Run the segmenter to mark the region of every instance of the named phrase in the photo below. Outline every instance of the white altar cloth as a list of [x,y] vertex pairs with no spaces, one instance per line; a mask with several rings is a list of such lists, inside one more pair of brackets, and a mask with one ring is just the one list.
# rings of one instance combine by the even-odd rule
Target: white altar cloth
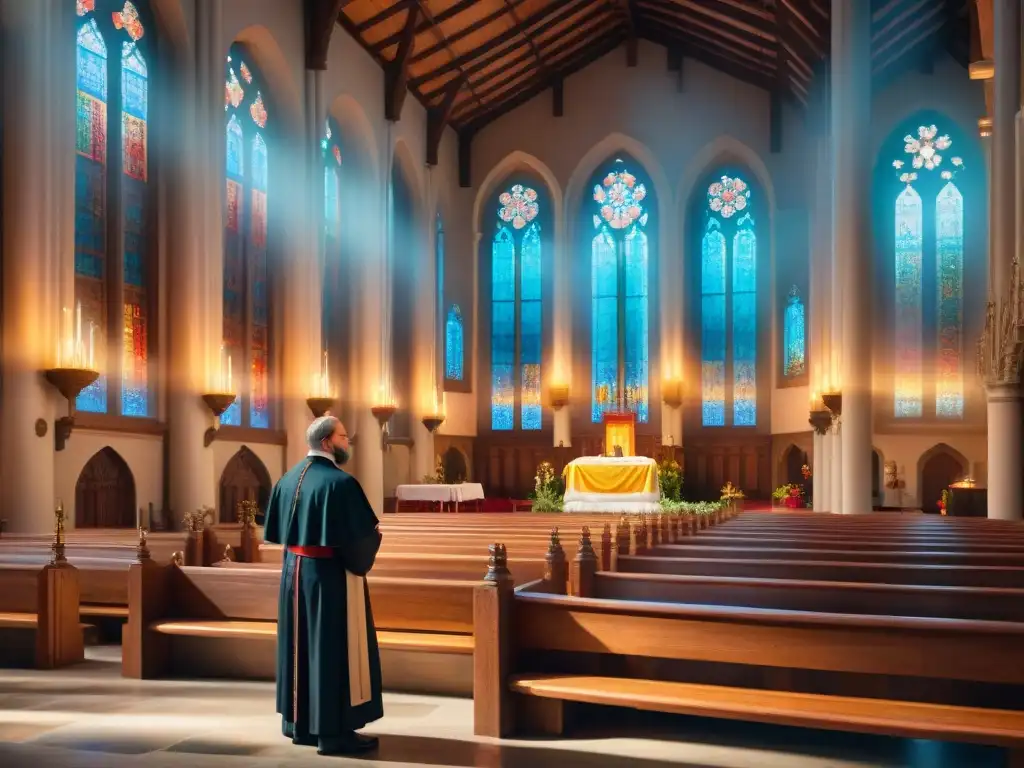
[[454,503],[458,510],[458,504],[471,501],[484,500],[484,492],[481,483],[462,483],[460,484],[408,484],[398,485],[396,489],[397,501],[399,505],[403,502],[425,502],[436,503],[440,505]]
[[[599,457],[581,457],[571,462],[565,469],[567,483],[563,501],[563,510],[568,513],[646,514],[660,512],[660,489],[658,485],[656,461],[647,457]],[[635,468],[640,471],[634,480],[637,489],[626,492],[613,492],[598,490],[593,487],[602,483],[578,482],[577,477],[582,476],[591,481],[603,474],[616,475],[620,469]],[[642,479],[646,473],[653,473],[653,483],[644,483]]]

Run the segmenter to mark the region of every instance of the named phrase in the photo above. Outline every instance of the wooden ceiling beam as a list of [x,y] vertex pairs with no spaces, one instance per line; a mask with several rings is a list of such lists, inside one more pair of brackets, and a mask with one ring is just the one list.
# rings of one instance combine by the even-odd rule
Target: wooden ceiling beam
[[[899,49],[880,62],[877,58],[872,70],[875,76],[880,75],[900,60],[908,56],[923,43],[928,40],[941,29],[946,20],[941,19],[927,27],[908,42],[901,45]],[[901,34],[901,38],[906,36]]]
[[[508,45],[512,41],[512,47],[519,47],[515,40],[519,35],[527,33],[539,24],[550,19],[550,27],[569,18],[590,5],[590,0],[580,0],[562,8],[561,12],[555,13],[560,4],[553,3],[542,10],[523,20],[521,26],[511,28],[496,36],[487,42],[485,47],[491,51]],[[475,64],[480,55],[480,50],[476,49],[453,59],[427,74],[411,79],[410,84],[417,89],[422,85],[436,79],[445,74]],[[501,58],[491,53],[490,59]],[[449,39],[449,43],[455,41],[456,35]],[[507,55],[507,50],[500,55]],[[502,8],[502,16],[506,12]]]
[[427,112],[426,163],[431,166],[436,166],[438,162],[440,144],[451,117],[456,98],[466,81],[465,75],[460,75],[450,83],[443,99],[440,104],[429,108]]
[[702,26],[710,24],[717,24],[746,33],[752,37],[770,41],[774,38],[770,27],[774,21],[774,15],[766,13],[761,23],[749,23],[724,12],[713,9],[692,0],[644,0],[644,3],[677,13],[682,12],[681,16]]
[[636,67],[638,63],[638,44],[636,32],[635,14],[635,3],[631,0],[617,0],[616,4],[624,21],[627,34],[626,43],[626,61],[627,67]]
[[676,3],[665,0],[642,0],[641,6],[646,14],[656,13],[670,19],[684,27],[698,27],[708,34],[733,43],[762,52],[773,51],[773,35],[759,30],[755,33],[751,33],[736,27],[727,30],[722,24],[715,24],[687,14],[680,14],[673,9],[679,8]]
[[918,0],[914,4],[903,9],[903,11],[892,18],[883,26],[875,30],[872,35],[872,42],[876,43],[882,40],[886,35],[894,30],[906,25],[909,18],[918,14],[930,4],[934,1],[932,0]]
[[327,69],[327,58],[331,36],[336,27],[341,10],[351,0],[303,0],[305,36],[305,69],[322,71]]
[[[549,56],[553,61],[574,54],[581,50],[594,38],[592,26],[582,24],[575,28],[574,33],[564,39],[563,44]],[[509,86],[526,77],[532,78],[538,76],[550,76],[550,73],[533,71],[532,75],[529,69],[520,69],[505,76],[486,89],[479,92],[482,100],[506,90]]]
[[[489,123],[535,97],[550,85],[543,80],[538,78],[521,91],[478,112],[467,116],[464,129],[474,134]],[[586,48],[583,55],[565,62],[560,66],[552,65],[558,76],[564,79],[614,50],[625,38],[622,28],[615,28],[602,40],[598,40]]]
[[822,35],[821,31],[813,24],[796,3],[789,0],[779,0],[787,6],[787,10],[793,22],[793,31],[799,40],[803,42],[811,53],[813,58],[820,58],[824,56],[827,44]]
[[414,2],[408,9],[402,37],[395,58],[385,67],[385,116],[388,121],[396,122],[400,119],[402,108],[409,84],[409,62],[415,39],[415,32],[421,11],[419,4]]
[[[477,4],[480,0],[461,0],[438,14],[431,19],[425,19],[420,22],[416,30],[417,35],[427,32],[433,24],[442,24],[457,16]],[[392,46],[396,45],[401,41],[402,31],[400,30],[373,44],[373,49],[381,52]],[[421,54],[417,54],[413,59],[413,64]]]
[[[460,69],[471,77],[477,73],[486,69],[496,62],[516,51],[522,51],[522,47],[515,38],[518,32],[514,30],[507,30],[506,32],[490,41],[487,46],[489,53],[481,57],[478,50],[459,57],[434,71],[412,79],[411,84],[418,88],[456,69]],[[570,6],[551,19],[551,23],[546,28],[552,28],[572,17],[589,4],[589,0],[583,2]],[[608,16],[606,7],[600,6],[576,21],[575,26],[578,27],[595,18]],[[533,26],[527,19],[524,23],[524,30]],[[544,19],[538,17],[534,24]]]
[[[535,43],[532,35],[522,34],[523,38],[536,61],[539,69],[543,74],[550,75],[548,68]],[[515,7],[510,0],[503,0],[505,8],[515,27],[519,28],[522,26],[522,22],[517,13]]]
[[[879,46],[877,39],[873,45],[873,57],[876,61],[884,52],[909,36],[916,30],[934,19],[942,10],[942,6],[936,6],[929,12],[919,15],[911,22],[901,27],[898,33],[892,36]],[[937,24],[929,25],[929,28],[934,27],[936,32],[945,22],[945,18],[940,18]],[[915,38],[916,43],[920,38]]]
[[415,4],[415,0],[398,0],[398,1],[371,17],[357,24],[353,25],[354,30],[360,37],[375,26],[388,20],[394,16],[409,8]]
[[771,94],[769,119],[770,149],[771,153],[781,153],[783,145],[784,103],[786,95],[792,91],[789,81],[789,54],[785,43],[789,24],[789,18],[785,3],[779,1],[775,7],[774,27],[776,42],[776,58],[775,87]]
[[774,61],[768,62],[758,60],[746,54],[738,56],[735,49],[727,46],[722,47],[718,41],[696,35],[692,30],[660,24],[658,28],[649,29],[645,27],[641,33],[644,38],[663,45],[676,45],[682,42],[685,46],[686,55],[734,78],[770,92],[774,81],[773,73]]
[[[695,20],[682,17],[653,8],[647,8],[644,13],[653,17],[653,21],[659,24],[669,25],[680,34],[685,34],[708,41],[713,41],[738,56],[745,54],[756,58],[756,54],[761,54],[765,59],[769,59],[774,62],[775,52],[774,47],[762,43],[738,36],[724,30],[717,29],[709,25],[703,28],[710,33],[705,37],[700,37],[699,32],[692,28]],[[694,26],[704,26],[698,23]],[[751,55],[750,50],[756,52]]]

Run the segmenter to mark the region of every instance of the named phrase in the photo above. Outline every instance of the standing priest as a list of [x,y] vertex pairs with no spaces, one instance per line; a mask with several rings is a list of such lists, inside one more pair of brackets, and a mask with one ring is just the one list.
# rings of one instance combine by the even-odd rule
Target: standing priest
[[378,521],[357,480],[339,467],[349,459],[350,449],[344,425],[332,415],[316,419],[307,430],[308,456],[280,479],[273,489],[266,514],[265,541],[285,545],[279,600],[277,661],[277,711],[282,715],[284,733],[297,744],[318,746],[319,754],[352,754],[375,749],[378,740],[355,732],[383,715],[379,654],[364,575],[371,569],[381,542]]

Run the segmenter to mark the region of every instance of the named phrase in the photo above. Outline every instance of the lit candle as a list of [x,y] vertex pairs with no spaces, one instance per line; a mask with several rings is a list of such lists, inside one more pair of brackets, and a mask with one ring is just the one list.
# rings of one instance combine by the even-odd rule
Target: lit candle
[[88,360],[88,366],[89,370],[95,370],[94,361],[94,346],[95,330],[96,328],[95,323],[90,323],[89,345]]
[[231,357],[229,354],[227,357],[227,368],[226,375],[227,373],[226,384],[226,393],[232,393],[232,364]]
[[81,365],[82,326],[81,311],[81,303],[78,301],[76,308],[75,350],[75,365],[77,366]]

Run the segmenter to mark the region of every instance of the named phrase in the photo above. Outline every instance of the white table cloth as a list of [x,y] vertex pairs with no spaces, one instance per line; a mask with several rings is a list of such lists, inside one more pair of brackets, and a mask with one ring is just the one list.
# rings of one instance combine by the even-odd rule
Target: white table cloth
[[485,499],[482,484],[478,483],[462,483],[460,484],[405,484],[397,486],[396,491],[397,500],[399,505],[403,502],[423,502],[436,503],[440,505],[454,503],[457,510],[460,503]]

